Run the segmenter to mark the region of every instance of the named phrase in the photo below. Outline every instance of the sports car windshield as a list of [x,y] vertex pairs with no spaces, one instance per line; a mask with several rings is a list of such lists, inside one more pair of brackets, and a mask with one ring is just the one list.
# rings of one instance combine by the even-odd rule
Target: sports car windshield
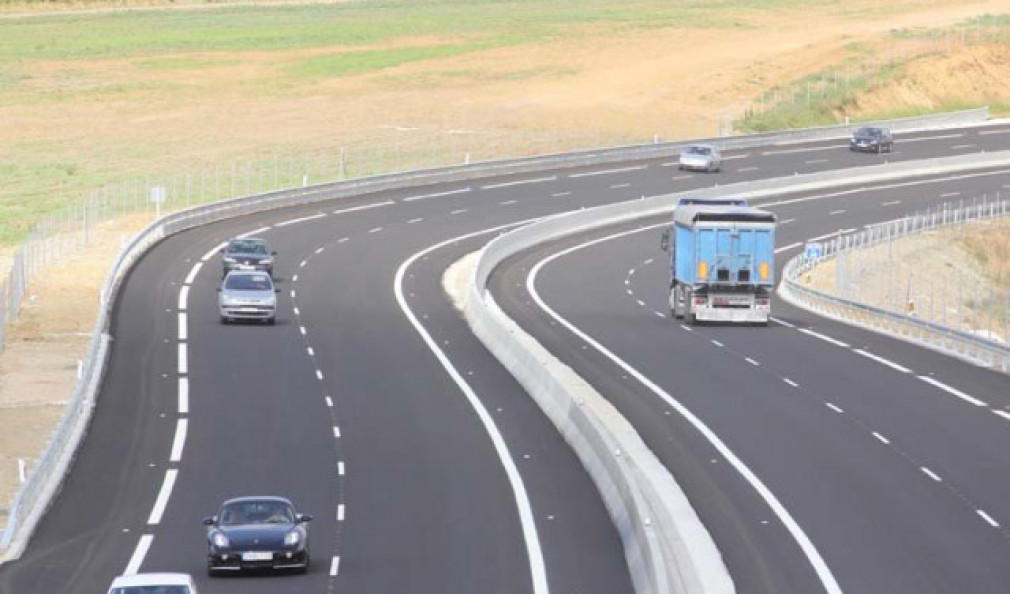
[[253,275],[243,274],[239,275],[233,274],[228,276],[226,281],[225,288],[229,290],[248,291],[268,291],[273,290],[269,276],[265,274],[257,274]]
[[278,523],[289,524],[294,523],[295,517],[294,513],[290,506],[280,502],[264,501],[247,501],[234,503],[224,507],[220,515],[219,525],[228,526],[255,524],[274,524]]
[[235,254],[246,254],[263,255],[267,254],[267,246],[261,242],[251,241],[232,241],[228,247],[228,252]]

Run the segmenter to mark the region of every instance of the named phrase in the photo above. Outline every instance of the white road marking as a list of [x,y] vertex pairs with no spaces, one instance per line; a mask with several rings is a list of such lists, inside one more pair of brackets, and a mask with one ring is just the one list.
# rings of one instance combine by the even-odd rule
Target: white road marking
[[1010,129],[1003,129],[999,130],[995,130],[979,131],[978,134],[981,135],[1007,134],[1010,133]]
[[910,369],[884,358],[873,354],[861,349],[854,349],[854,352],[860,355],[875,361],[902,373],[913,373]]
[[181,311],[178,315],[178,328],[177,332],[178,336],[178,340],[183,341],[187,340],[188,333],[187,328],[187,314]]
[[805,161],[805,164],[810,165],[816,164],[827,163],[829,159],[825,159],[821,158],[822,159],[817,159],[809,160]]
[[680,327],[685,330],[689,332],[693,332],[693,329],[687,325],[681,324]]
[[635,274],[636,270],[635,268],[630,268],[632,269],[629,269],[627,274],[630,276],[632,276]]
[[338,462],[338,475],[340,476],[344,476],[345,474],[345,465],[343,461],[339,461],[341,462]]
[[178,353],[178,372],[180,375],[184,375],[188,373],[188,351],[186,343],[183,342],[178,344],[177,355]]
[[948,193],[943,193],[939,196],[942,198],[946,198],[960,196],[962,192],[946,192]]
[[692,174],[682,174],[684,175],[680,175],[671,177],[672,182],[673,181],[680,181],[690,179],[691,179],[695,176]]
[[316,375],[318,380],[323,380],[324,378],[322,373],[321,370],[316,370]]
[[471,192],[473,190],[470,186],[465,188],[429,194],[419,195],[408,197],[402,199],[403,202],[409,202],[426,199],[447,196]]
[[171,450],[170,458],[170,462],[177,463],[181,461],[181,460],[188,431],[188,419],[179,419],[177,422],[177,426]]
[[759,362],[749,357],[746,357],[745,360],[749,363],[754,366],[760,366]]
[[942,482],[942,478],[927,467],[921,467],[920,470],[929,477],[933,480],[937,482]]
[[645,306],[645,302],[644,301],[639,299],[637,302],[639,306]]
[[626,292],[629,295],[633,295],[633,291],[629,289],[627,289]]
[[845,348],[850,348],[848,344],[833,338],[805,328],[801,328],[799,331],[808,335],[822,340],[834,345]]
[[[236,238],[245,238],[261,234],[271,229],[271,226],[265,226],[236,236]],[[227,244],[223,244],[222,247],[223,247]]]
[[773,252],[777,254],[786,251],[800,247],[803,245],[800,241],[792,244],[775,249]]
[[298,276],[296,273],[292,278],[292,282],[297,282],[298,280]]
[[643,260],[643,265],[648,265],[654,262],[654,260],[653,258],[649,258],[644,261]]
[[304,260],[300,262],[299,267],[302,268],[306,266],[307,264],[307,260]]
[[519,201],[515,200],[507,200],[505,201],[499,202],[500,205],[504,206],[516,204]]
[[747,172],[758,171],[759,167],[754,166],[750,166],[748,167],[740,168],[736,170],[736,172],[741,173]]
[[178,414],[183,415],[189,414],[189,381],[187,377],[178,377]]
[[203,261],[197,262],[193,265],[185,280],[183,284],[190,285],[195,281],[196,276],[203,266]]
[[148,525],[156,525],[160,523],[167,505],[176,481],[178,473],[178,469],[168,469],[152,510],[147,521]]
[[847,211],[843,209],[839,210],[834,210],[829,212],[829,216],[832,216],[840,214],[843,214]]
[[844,145],[833,145],[821,147],[808,147],[796,149],[786,149],[770,151],[764,151],[760,154],[764,156],[787,154],[794,154],[798,153],[822,151],[831,150],[835,150],[844,148],[848,148],[848,144]]
[[659,311],[655,311],[654,314],[658,317],[666,319],[666,315],[663,313]]
[[300,311],[298,307],[293,307],[293,312],[295,316],[300,316]]
[[561,192],[554,193],[550,196],[554,198],[569,196],[572,195],[572,191],[564,191],[566,192]]
[[519,180],[515,181],[484,185],[480,188],[485,190],[494,189],[519,185],[533,184],[553,181],[557,181],[557,175],[552,176],[530,179]]
[[829,402],[825,404],[827,407],[840,414],[844,413],[844,410],[836,405],[832,403]]
[[334,425],[333,430],[334,437],[338,439],[341,438],[341,432],[339,426],[335,426]]
[[714,345],[718,347],[724,347],[724,344],[716,340],[712,339],[711,342]]
[[780,319],[772,317],[768,318],[777,324],[784,326],[788,328],[793,328],[797,327],[795,325]]
[[799,386],[796,382],[788,378],[783,378],[783,381],[789,385],[795,388],[798,388]]
[[601,170],[570,174],[568,178],[577,178],[595,176],[613,174],[646,169],[648,165],[641,165],[639,166],[633,166],[620,168]]
[[281,222],[275,223],[275,227],[282,227],[292,225],[325,217],[327,215],[324,213],[318,213],[318,214],[287,220]]
[[331,408],[333,407],[333,401],[331,397],[330,396],[326,396],[325,399],[327,406]]
[[960,150],[965,149],[974,148],[977,146],[974,144],[961,144],[959,145],[955,145],[950,148],[953,150]]
[[920,380],[924,381],[963,400],[969,403],[980,407],[987,406],[987,403],[979,399],[973,397],[928,376],[918,376]]
[[337,241],[339,242],[337,243],[344,243],[350,240],[350,238],[348,237],[343,237]]
[[997,415],[1007,420],[1010,420],[1010,412],[1009,412],[1002,410],[993,410],[992,412]]
[[332,559],[329,574],[332,577],[336,577],[338,576],[340,561],[340,557],[335,555]]
[[188,306],[188,297],[190,288],[188,285],[181,287],[179,294],[178,301],[178,308],[181,312],[187,310]]
[[141,535],[141,537],[124,571],[124,575],[135,575],[139,570],[147,553],[151,546],[154,536],[149,534]]
[[790,218],[780,221],[779,224],[780,226],[790,224],[796,221],[798,219],[794,218]]
[[314,351],[312,347],[307,347],[307,353],[310,357],[313,356],[314,356]]
[[300,326],[299,330],[302,335],[306,335],[306,329],[304,326]]
[[450,215],[455,215],[465,213],[467,212],[467,209],[458,209],[450,212]]
[[555,253],[536,264],[527,276],[526,288],[541,310],[575,335],[580,340],[590,345],[651,391],[696,428],[731,466],[744,478],[766,503],[793,538],[809,562],[827,594],[841,594],[841,589],[829,567],[812,542],[786,508],[761,480],[722,440],[718,435],[690,410],[661,387],[553,310],[544,301],[536,290],[536,276],[544,266],[575,251],[594,245],[640,232],[636,229],[592,240]]
[[337,521],[340,522],[344,521],[345,517],[345,504],[338,504],[337,511]]
[[337,215],[350,213],[365,210],[388,206],[396,203],[392,200],[387,200],[381,202],[353,207],[335,210],[331,213]]
[[619,189],[626,188],[631,186],[631,183],[624,183],[620,184],[615,184],[610,186],[611,189]]
[[890,201],[882,203],[881,202],[881,206],[886,206],[884,207],[891,206],[899,205],[903,202],[900,200],[893,200],[895,201]]
[[381,232],[383,229],[383,227],[375,227],[377,228],[370,229],[368,233],[372,234]]
[[724,155],[722,158],[724,161],[729,160],[743,159],[748,157],[750,155],[748,154],[741,154],[739,155]]
[[836,231],[807,239],[808,242],[813,242],[836,237],[850,232],[855,231],[855,229],[843,229]]
[[201,257],[201,261],[205,262],[216,256],[219,252],[227,246],[227,242],[224,242],[217,245],[212,248]]
[[877,439],[886,445],[890,445],[890,441],[885,437],[879,433],[877,432],[873,432],[872,435]]
[[965,136],[963,133],[955,133],[951,134],[938,135],[904,139],[901,142],[906,143],[921,142],[925,141],[945,139],[958,138]]
[[325,248],[323,247],[319,247],[319,248],[315,250],[315,254],[317,255],[323,252]]
[[291,290],[290,293],[290,297],[293,299],[297,298],[296,297],[296,292],[295,290]]
[[1000,524],[995,521],[992,517],[983,510],[979,509],[975,511],[982,519],[995,528],[999,528]]
[[408,224],[413,224],[421,222],[425,219],[421,218],[415,218],[408,221]]

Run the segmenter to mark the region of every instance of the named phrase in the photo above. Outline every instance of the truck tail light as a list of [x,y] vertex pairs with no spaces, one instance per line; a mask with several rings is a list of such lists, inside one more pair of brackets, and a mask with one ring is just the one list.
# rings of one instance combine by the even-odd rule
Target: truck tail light
[[708,265],[706,261],[699,261],[698,266],[698,279],[708,279]]
[[768,280],[770,273],[770,267],[768,262],[761,262],[759,266],[759,275],[762,280]]

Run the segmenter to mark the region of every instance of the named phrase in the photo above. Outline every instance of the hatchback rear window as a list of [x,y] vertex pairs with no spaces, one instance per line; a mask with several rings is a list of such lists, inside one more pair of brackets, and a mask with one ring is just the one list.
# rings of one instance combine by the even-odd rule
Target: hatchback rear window
[[272,290],[272,284],[269,276],[265,274],[250,275],[246,274],[237,275],[233,274],[228,276],[225,284],[225,288],[231,290],[266,291]]

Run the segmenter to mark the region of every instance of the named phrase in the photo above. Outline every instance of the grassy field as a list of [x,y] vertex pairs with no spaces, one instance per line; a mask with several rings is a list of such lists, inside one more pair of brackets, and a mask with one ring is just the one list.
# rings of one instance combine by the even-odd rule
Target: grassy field
[[[836,0],[503,0],[366,1],[322,4],[211,5],[183,0],[166,9],[115,10],[121,3],[89,2],[0,2],[0,246],[22,238],[33,222],[103,184],[197,170],[241,160],[261,161],[367,142],[399,142],[414,130],[414,146],[457,142],[449,133],[479,131],[486,149],[499,142],[489,129],[513,135],[550,132],[563,148],[566,135],[592,131],[596,142],[714,133],[714,121],[729,104],[750,101],[769,85],[794,83],[824,68],[825,53],[811,52],[810,65],[787,44],[753,57],[738,50],[762,39],[786,38],[789,43],[841,43],[831,24],[896,21],[911,7],[946,15],[952,3],[938,0],[904,0],[890,3],[856,0],[841,6]],[[795,64],[739,86],[732,71],[723,83],[720,67],[699,60],[694,71],[681,72],[683,55],[700,56],[713,51],[740,70],[765,72],[776,54]],[[802,125],[831,115],[831,102],[801,114],[766,109],[753,129]],[[17,9],[35,14],[41,7],[74,10],[70,13],[16,15]],[[642,48],[655,48],[656,56],[643,55]]]

